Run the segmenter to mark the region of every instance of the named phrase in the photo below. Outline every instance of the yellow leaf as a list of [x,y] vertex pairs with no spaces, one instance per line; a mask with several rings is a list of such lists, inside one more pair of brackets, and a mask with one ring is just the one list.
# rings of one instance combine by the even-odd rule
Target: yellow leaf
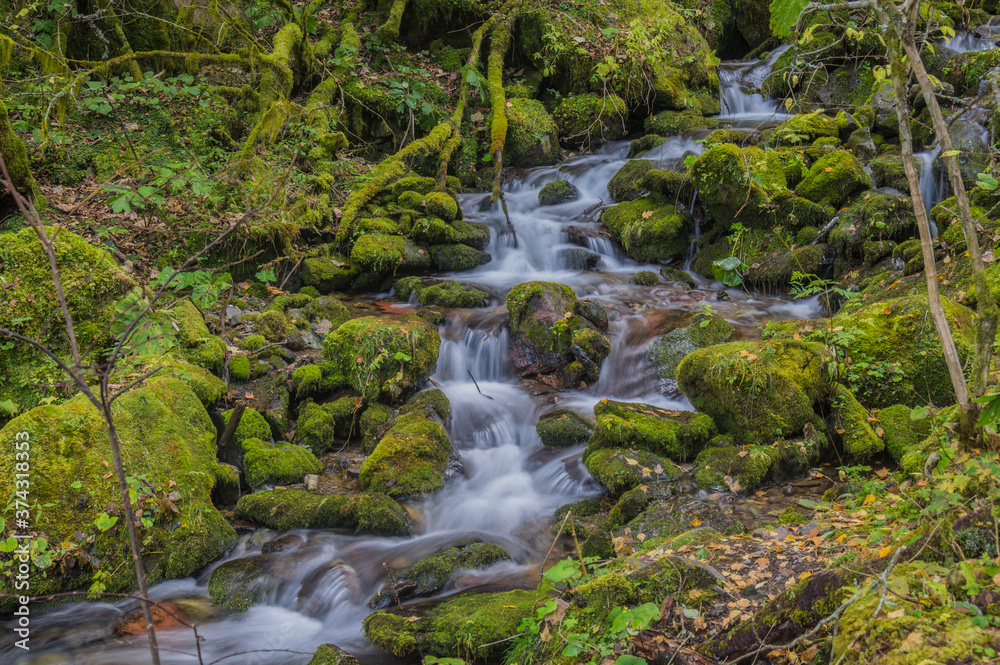
[[629,458],[625,458],[626,463],[630,465],[631,466],[637,466],[638,462],[636,460]]
[[846,534],[842,534],[836,538],[836,542],[843,542],[846,538],[847,537]]
[[802,580],[807,578],[811,576],[812,572],[807,571],[802,573],[798,576],[798,579]]
[[744,349],[740,351],[740,356],[745,358],[746,357],[750,355],[750,353],[748,350]]
[[890,554],[892,550],[891,547],[883,547],[877,553],[880,558],[884,558]]
[[652,470],[648,468],[644,467],[643,467],[641,471],[642,471],[642,477],[644,478],[649,476],[652,474]]
[[823,170],[828,173],[832,171],[833,170],[832,167],[827,167]]
[[688,595],[690,599],[695,600],[704,594],[700,589],[693,589],[689,591]]
[[695,518],[690,522],[691,526],[696,527],[700,525],[701,524],[701,520],[697,518]]
[[875,434],[880,438],[882,438],[884,434],[884,432],[883,428],[879,427],[878,426],[875,430]]
[[752,361],[757,359],[759,357],[755,354],[752,354],[752,353],[747,356],[747,360]]
[[794,333],[793,336],[793,340],[794,340],[798,341],[802,339],[801,335],[798,333]]
[[896,619],[900,618],[905,615],[905,611],[903,608],[899,608],[899,609],[889,612],[887,616],[890,619]]
[[907,652],[914,650],[923,645],[924,641],[924,634],[920,631],[914,631],[907,636],[900,645],[900,651]]
[[408,617],[407,620],[409,622],[414,622],[419,621],[419,618],[421,617],[415,616],[410,616],[412,617]]
[[653,210],[649,210],[642,213],[642,217],[643,219],[647,219],[651,217],[653,214]]
[[876,497],[872,494],[868,494],[865,498],[862,505],[865,506],[875,502],[877,500]]

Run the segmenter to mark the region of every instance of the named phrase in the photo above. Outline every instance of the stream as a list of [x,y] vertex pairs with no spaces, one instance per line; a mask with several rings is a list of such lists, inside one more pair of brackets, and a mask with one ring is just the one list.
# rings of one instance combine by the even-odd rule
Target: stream
[[[150,589],[153,599],[171,602],[198,624],[204,663],[241,650],[278,650],[242,656],[225,662],[303,665],[319,644],[336,643],[366,663],[397,662],[368,645],[360,628],[370,599],[386,578],[386,568],[400,569],[447,545],[478,539],[493,542],[508,550],[513,560],[455,576],[442,594],[446,596],[472,589],[486,591],[533,587],[552,541],[551,514],[561,505],[601,493],[579,460],[583,446],[554,452],[543,448],[534,427],[540,415],[555,408],[572,408],[590,417],[594,403],[605,398],[646,403],[677,410],[692,408],[672,383],[657,380],[645,358],[645,347],[688,312],[700,310],[706,302],[747,338],[766,320],[815,318],[823,314],[818,300],[793,301],[729,288],[698,276],[694,290],[676,282],[640,287],[631,282],[634,273],[659,268],[630,261],[601,231],[600,212],[611,203],[606,184],[627,160],[629,142],[616,142],[553,166],[512,172],[504,186],[516,240],[499,211],[479,211],[484,194],[460,195],[466,219],[491,225],[490,263],[468,272],[440,276],[484,287],[493,297],[487,307],[452,311],[440,328],[442,343],[433,381],[449,396],[452,412],[449,433],[465,471],[435,494],[408,502],[418,534],[408,538],[345,535],[342,531],[317,529],[280,534],[264,529],[244,534],[225,560],[254,556],[276,581],[257,605],[240,614],[212,607],[208,600],[207,579],[218,561],[195,578],[163,582]],[[602,365],[601,378],[586,389],[560,392],[518,378],[513,371],[504,302],[508,289],[531,279],[569,284],[579,297],[598,301],[609,313],[612,352]],[[22,656],[0,643],[0,664],[135,665],[149,662],[143,636],[124,640],[113,633],[123,616],[138,609],[134,603],[87,602],[64,605],[32,617],[32,651]],[[743,75],[724,86],[725,112],[734,123],[775,119],[776,103],[744,91],[772,65],[777,54],[765,61],[731,69]],[[197,664],[191,629],[176,627],[157,630],[164,665]],[[700,153],[700,143],[675,135],[643,157],[663,168],[681,169],[685,155]],[[547,181],[569,180],[581,193],[576,201],[542,208],[536,198]],[[388,311],[413,309],[410,305],[384,303]],[[703,491],[687,500],[710,498]],[[380,294],[375,300],[390,301],[390,294]]]

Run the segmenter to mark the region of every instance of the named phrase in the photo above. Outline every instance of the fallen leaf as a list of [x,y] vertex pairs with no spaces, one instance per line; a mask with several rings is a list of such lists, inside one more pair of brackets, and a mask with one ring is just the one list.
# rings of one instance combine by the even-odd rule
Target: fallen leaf
[[248,399],[254,399],[254,393],[248,392],[249,393],[245,393],[245,398]]
[[890,619],[896,619],[900,618],[905,615],[905,610],[902,608],[888,612],[887,617]]
[[907,652],[911,651],[923,645],[924,641],[924,634],[920,631],[914,631],[907,636],[900,645],[900,650]]
[[828,173],[832,171],[833,170],[832,167],[827,167],[823,170]]
[[700,519],[696,518],[690,522],[691,526],[696,527],[700,525],[702,523]]
[[639,463],[635,460],[630,458],[625,458],[626,463],[630,465],[631,466],[637,466],[638,464]]
[[877,500],[875,496],[872,494],[868,494],[865,498],[862,505],[865,506],[875,502]]
[[484,119],[484,114],[478,111],[470,115],[470,120],[474,123],[478,123]]
[[891,547],[882,547],[878,552],[878,557],[883,558],[890,554],[892,550]]
[[[887,477],[889,473],[887,469],[883,467],[883,468],[875,472],[878,477],[883,479]],[[878,431],[875,432],[878,434]]]
[[738,457],[742,458],[747,456],[748,455],[748,451],[744,450],[737,452]]
[[642,213],[642,218],[645,219],[651,218],[653,214],[653,210],[649,210]]
[[759,357],[755,354],[752,354],[752,353],[747,356],[747,360],[750,361],[756,360]]
[[874,430],[876,435],[880,438],[882,438],[884,434],[884,429],[880,427],[878,427]]

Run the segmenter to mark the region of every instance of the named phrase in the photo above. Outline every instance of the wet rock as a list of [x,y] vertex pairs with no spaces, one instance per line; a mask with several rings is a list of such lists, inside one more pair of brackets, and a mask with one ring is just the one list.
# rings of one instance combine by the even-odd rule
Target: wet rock
[[572,147],[586,149],[595,147],[606,141],[617,140],[624,136],[629,113],[627,106],[621,98],[614,94],[605,96],[574,95],[566,97],[555,109],[553,115],[558,127],[563,142]]
[[683,358],[697,349],[727,341],[735,333],[733,328],[725,319],[714,314],[700,314],[688,326],[672,330],[650,344],[646,353],[647,358],[654,368],[658,377],[662,379],[671,379],[675,377],[677,367]]
[[642,193],[642,185],[644,177],[653,167],[653,162],[639,159],[626,162],[610,180],[607,187],[613,201],[618,203],[635,199]]
[[870,458],[884,449],[884,443],[876,434],[868,421],[869,413],[857,400],[850,390],[842,386],[837,386],[832,402],[834,409],[832,413],[832,420],[835,431],[841,432],[843,449],[854,459],[863,461]]
[[428,248],[435,268],[441,271],[467,271],[490,262],[491,255],[464,244],[447,244],[445,245],[435,245]]
[[278,588],[280,581],[269,574],[263,565],[264,557],[246,557],[225,562],[213,570],[208,585],[209,593],[214,605],[241,612],[246,611],[255,604],[261,601]]
[[232,305],[227,305],[224,312],[224,316],[226,317],[227,325],[233,327],[237,326],[242,322],[241,311],[240,309]]
[[839,150],[822,157],[813,164],[804,178],[795,188],[795,194],[815,202],[839,207],[854,195],[873,186],[871,178],[856,157],[848,151]]
[[565,180],[558,180],[547,183],[539,192],[538,197],[538,202],[540,206],[548,206],[557,205],[576,200],[579,196],[579,192],[575,186]]
[[331,402],[320,405],[310,401],[301,406],[297,423],[298,440],[315,455],[322,455],[333,447],[339,441],[346,441],[359,431],[359,420],[364,412],[364,406],[357,396],[349,395]]
[[424,410],[416,410],[398,417],[363,464],[360,471],[359,484],[363,489],[382,492],[394,498],[426,493],[438,489],[443,485],[452,445],[447,433],[439,420],[433,415]]
[[687,220],[684,212],[672,203],[662,201],[655,197],[644,197],[619,204],[604,211],[601,220],[614,238],[631,258],[641,262],[669,262],[684,256],[687,249]]
[[557,449],[569,447],[584,443],[590,438],[593,428],[587,421],[575,412],[566,410],[560,410],[545,414],[539,420],[536,426],[536,431],[544,446]]
[[358,665],[357,659],[352,656],[333,644],[323,644],[314,653],[312,658],[307,665]]
[[794,435],[815,418],[815,406],[829,395],[832,383],[828,373],[829,352],[823,345],[811,342],[785,341],[733,342],[703,348],[691,353],[682,360],[677,370],[678,385],[695,406],[712,417],[721,432],[731,434],[738,445],[769,444],[777,437]]
[[[441,338],[435,328],[417,318],[399,319],[384,317],[363,317],[346,322],[325,339],[322,356],[338,368],[349,385],[371,402],[379,399],[396,400],[419,387],[435,369]],[[376,357],[386,352],[391,361],[375,364]],[[405,362],[397,363],[394,359],[397,353],[408,358]]]
[[243,460],[246,482],[253,490],[268,485],[281,485],[300,483],[307,474],[316,474],[323,471],[324,465],[306,448],[285,442],[270,443],[260,439],[250,438],[241,443],[244,453]]
[[393,235],[378,236],[363,235],[355,240],[350,258],[352,265],[357,266],[360,270],[378,275],[395,274],[406,274],[428,270],[431,266],[431,256],[428,251],[419,247],[410,240],[401,236]]
[[229,464],[219,463],[224,470],[220,470],[219,477],[212,491],[212,503],[219,505],[231,505],[236,503],[241,495],[240,482],[240,471],[234,466]]
[[578,314],[582,317],[587,320],[600,330],[604,332],[608,332],[608,316],[606,310],[598,302],[590,300],[578,300],[576,306]]
[[436,306],[448,308],[472,308],[485,306],[489,300],[489,294],[468,284],[454,281],[428,281],[413,277],[408,277],[397,281],[394,286],[397,296],[402,300],[409,300],[415,293],[418,304],[429,306]]
[[506,551],[494,544],[478,542],[442,549],[415,564],[391,573],[388,579],[368,603],[372,609],[382,609],[394,606],[413,598],[432,596],[442,592],[454,574],[462,569],[483,569],[493,564],[510,558]]
[[467,595],[449,600],[433,608],[413,622],[407,616],[382,610],[374,612],[365,619],[363,625],[365,635],[372,644],[398,657],[404,657],[414,652],[444,657],[458,652],[460,643],[477,645],[477,659],[499,658],[505,650],[505,640],[518,633],[521,620],[535,613],[535,608],[549,597],[546,592],[516,590],[507,592]]
[[715,426],[710,416],[688,412],[672,411],[645,404],[602,400],[594,408],[597,425],[584,456],[589,469],[589,455],[599,449],[627,446],[645,450],[681,461],[691,458],[715,433]]
[[409,399],[399,410],[400,415],[406,414],[411,412],[429,409],[435,413],[446,425],[450,419],[451,413],[450,402],[444,392],[437,388],[426,390],[418,393]]
[[593,382],[599,377],[600,364],[610,352],[610,344],[607,337],[578,315],[576,296],[568,286],[546,282],[529,282],[515,286],[508,294],[506,302],[513,339],[512,351],[516,371],[522,376],[537,376],[553,387],[576,386],[581,381]]
[[646,451],[620,448],[602,448],[585,455],[584,460],[587,469],[602,486],[613,496],[618,496],[647,482],[658,480],[671,480],[677,478],[680,472],[668,459]]
[[694,288],[696,284],[694,278],[685,271],[663,265],[660,269],[660,275],[669,282],[680,283],[690,288]]
[[383,494],[365,492],[351,497],[340,495],[326,496],[299,490],[275,489],[243,496],[237,504],[236,516],[280,531],[302,528],[331,528],[342,527],[353,528],[356,533],[365,532],[383,535],[405,535],[409,532],[408,521],[405,510],[396,502]]
[[541,102],[533,99],[514,98],[509,100],[506,112],[508,130],[503,152],[504,165],[514,167],[526,167],[555,164],[560,154],[558,127]]
[[597,267],[601,259],[600,255],[587,249],[579,248],[572,248],[559,250],[559,256],[562,263],[565,268],[571,270],[591,270]]

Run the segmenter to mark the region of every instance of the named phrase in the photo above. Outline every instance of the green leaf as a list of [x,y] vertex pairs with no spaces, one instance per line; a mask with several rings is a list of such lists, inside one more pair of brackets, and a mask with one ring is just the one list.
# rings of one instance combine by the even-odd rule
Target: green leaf
[[779,37],[786,37],[791,35],[796,26],[799,16],[808,4],[808,0],[773,0],[770,6],[770,25],[772,33]]
[[78,480],[72,483],[71,483],[70,487],[74,489],[78,489],[82,487],[83,483],[82,482]]
[[945,152],[940,155],[942,157],[948,157],[957,156],[961,154],[961,150],[950,150]]
[[731,287],[739,286],[743,281],[743,272],[749,267],[738,258],[733,256],[715,261],[712,263],[713,275],[717,280]]
[[13,552],[17,548],[18,544],[18,540],[14,537],[10,537],[5,541],[0,542],[0,553],[6,553]]
[[644,659],[636,656],[630,655],[622,655],[615,661],[615,665],[648,665],[648,662]]
[[919,406],[917,407],[913,407],[910,414],[911,420],[920,420],[928,416],[929,411],[929,407],[925,406]]

